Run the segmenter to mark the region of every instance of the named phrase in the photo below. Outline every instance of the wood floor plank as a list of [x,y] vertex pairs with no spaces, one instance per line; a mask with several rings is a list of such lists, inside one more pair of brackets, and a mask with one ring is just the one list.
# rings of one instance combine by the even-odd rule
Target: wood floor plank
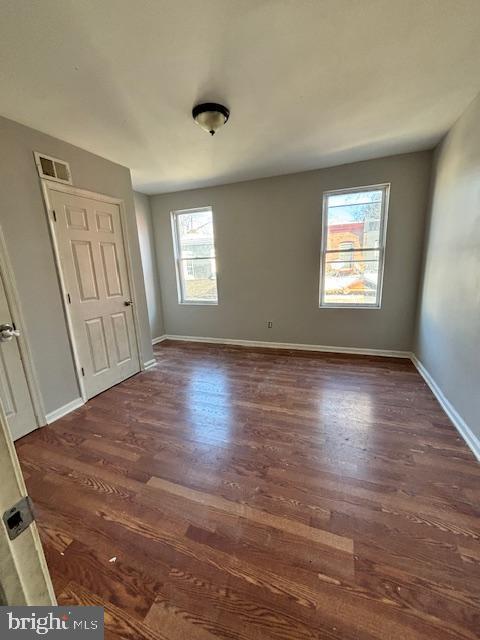
[[272,527],[292,534],[313,542],[334,548],[347,553],[353,553],[353,540],[326,531],[294,522],[286,518],[281,518],[253,508],[245,504],[241,504],[216,496],[184,487],[157,477],[152,477],[147,483],[148,485],[188,499],[206,506],[235,515],[268,527]]
[[67,606],[100,606],[104,607],[104,614],[105,638],[120,638],[123,640],[172,640],[169,636],[165,635],[158,629],[153,630],[141,622],[131,617],[126,609],[118,607],[110,603],[106,602],[71,580],[58,595],[58,601],[60,605]]
[[400,359],[301,352],[167,341],[155,347],[157,366],[110,389],[52,425],[24,437],[16,443],[59,603],[105,606],[106,638],[113,640],[261,640],[269,638],[280,640],[474,640],[480,627],[480,468],[410,361]]
[[183,638],[186,640],[193,637],[197,640],[214,640],[219,637],[228,637],[229,630],[226,628],[221,629],[218,625],[214,625],[206,619],[179,608],[165,601],[161,601],[153,604],[145,620],[145,624],[154,631],[159,631],[171,638]]

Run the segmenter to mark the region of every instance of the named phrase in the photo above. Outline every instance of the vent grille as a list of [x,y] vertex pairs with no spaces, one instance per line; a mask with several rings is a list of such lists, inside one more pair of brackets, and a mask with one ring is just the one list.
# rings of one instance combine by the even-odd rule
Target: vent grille
[[38,172],[40,177],[68,184],[72,184],[71,174],[69,164],[64,161],[38,152],[34,152],[35,160]]

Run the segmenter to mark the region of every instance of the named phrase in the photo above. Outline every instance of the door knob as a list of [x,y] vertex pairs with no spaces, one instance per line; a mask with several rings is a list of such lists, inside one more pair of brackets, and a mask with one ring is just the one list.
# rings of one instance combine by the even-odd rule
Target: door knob
[[132,306],[133,302],[132,304],[132,301],[128,300],[129,301],[125,301],[124,304],[126,306]]
[[14,337],[18,337],[20,334],[20,332],[14,328],[11,324],[7,323],[2,323],[4,324],[0,324],[0,342],[5,342],[9,341]]

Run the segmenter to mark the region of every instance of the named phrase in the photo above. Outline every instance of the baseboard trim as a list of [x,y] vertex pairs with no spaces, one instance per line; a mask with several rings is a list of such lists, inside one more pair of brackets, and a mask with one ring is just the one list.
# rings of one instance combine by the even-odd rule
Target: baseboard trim
[[221,338],[190,336],[168,334],[162,337],[164,339],[182,341],[229,345],[268,348],[291,350],[312,351],[331,353],[336,353],[358,355],[368,355],[385,357],[410,358],[411,352],[374,349],[353,348],[312,344],[290,343]]
[[70,413],[84,405],[84,400],[80,397],[76,399],[49,413],[46,414],[46,420],[47,424],[50,424]]
[[167,339],[167,335],[163,335],[152,339],[152,345],[154,345],[162,342]]
[[143,367],[145,371],[150,369],[156,365],[156,359],[152,359],[144,363]]
[[439,403],[456,428],[458,432],[479,462],[480,462],[480,441],[444,394],[436,382],[428,371],[418,358],[412,352],[411,357],[412,362],[429,387]]

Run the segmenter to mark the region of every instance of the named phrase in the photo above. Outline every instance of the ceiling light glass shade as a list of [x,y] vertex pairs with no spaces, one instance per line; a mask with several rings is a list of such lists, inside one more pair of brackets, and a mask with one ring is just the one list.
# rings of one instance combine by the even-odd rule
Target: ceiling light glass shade
[[196,123],[203,129],[208,132],[213,136],[217,130],[227,122],[230,114],[229,110],[225,106],[215,103],[203,103],[194,107],[192,111],[192,115]]

